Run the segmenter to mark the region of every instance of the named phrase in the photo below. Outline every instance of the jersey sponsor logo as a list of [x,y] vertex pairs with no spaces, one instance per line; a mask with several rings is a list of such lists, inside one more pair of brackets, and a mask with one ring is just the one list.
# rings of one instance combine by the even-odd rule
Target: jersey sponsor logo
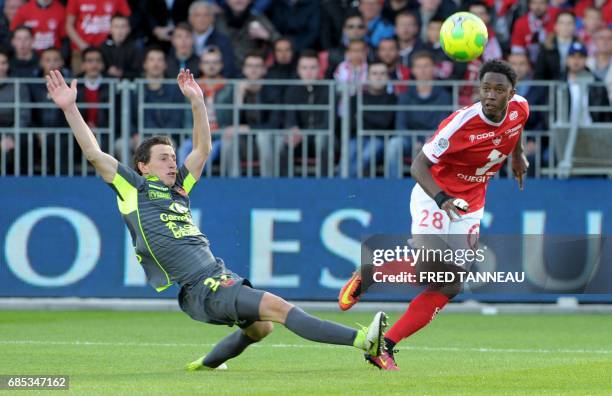
[[150,200],[167,199],[171,199],[171,197],[170,192],[164,192],[153,190],[149,190],[148,192],[148,196]]
[[192,219],[190,215],[178,215],[163,213],[160,214],[160,219],[162,222],[177,221],[193,224]]
[[502,136],[497,136],[499,137],[496,137],[492,140],[493,144],[497,146],[498,145],[500,144],[502,140]]
[[518,113],[517,111],[513,111],[511,112],[509,117],[511,121],[513,121],[517,119],[518,117]]
[[493,131],[489,131],[491,132],[488,132],[476,135],[473,134],[469,136],[470,143],[471,142],[472,142],[484,140],[495,136],[495,134]]
[[96,5],[94,4],[82,4],[80,8],[80,10],[82,13],[93,12],[96,10]]
[[439,156],[447,150],[450,145],[448,139],[442,137],[437,139],[437,140],[433,142],[433,150],[432,150],[434,155]]
[[176,213],[183,214],[187,213],[189,210],[189,209],[179,202],[174,202],[169,206],[169,210]]
[[172,221],[167,221],[166,225],[173,235],[175,239],[180,239],[187,236],[197,236],[202,235],[198,227],[192,224],[180,225]]
[[160,191],[167,192],[169,191],[169,188],[165,186],[160,186],[153,184],[149,183],[149,187]]
[[516,135],[521,132],[520,131],[522,126],[521,124],[518,125],[505,131],[505,135],[508,135],[508,137],[512,137]]
[[465,181],[472,183],[486,183],[490,177],[486,175],[477,176],[473,175],[466,175],[462,173],[457,173],[457,177]]

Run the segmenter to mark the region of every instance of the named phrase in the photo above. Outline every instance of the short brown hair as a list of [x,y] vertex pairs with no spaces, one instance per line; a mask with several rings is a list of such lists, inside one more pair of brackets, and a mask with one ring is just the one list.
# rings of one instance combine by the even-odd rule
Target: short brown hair
[[138,167],[138,163],[142,162],[146,164],[150,161],[151,153],[151,148],[156,145],[167,145],[173,147],[172,139],[168,136],[154,136],[144,140],[136,149],[134,154],[133,161],[133,166],[138,173],[142,175],[142,174]]

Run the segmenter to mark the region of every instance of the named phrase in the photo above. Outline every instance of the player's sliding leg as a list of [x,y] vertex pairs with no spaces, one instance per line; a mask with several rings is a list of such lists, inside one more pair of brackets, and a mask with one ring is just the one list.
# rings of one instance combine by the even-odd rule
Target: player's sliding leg
[[246,305],[241,307],[243,301],[252,301],[261,291],[244,287],[239,296],[237,303],[237,309],[241,318],[254,319],[253,315],[257,315],[256,320],[272,321],[282,324],[289,330],[301,337],[312,341],[330,344],[353,346],[375,356],[381,353],[383,336],[387,323],[387,315],[383,312],[377,313],[369,326],[358,330],[333,322],[319,319],[309,314],[279,297],[270,293],[263,292],[257,313],[250,309],[245,312]]
[[256,342],[260,341],[273,331],[273,326],[271,322],[266,321],[264,322],[256,322],[244,329],[237,330],[224,338],[206,355],[194,361],[187,366],[187,370],[191,371],[211,369],[227,369],[226,361],[239,355],[250,345]]

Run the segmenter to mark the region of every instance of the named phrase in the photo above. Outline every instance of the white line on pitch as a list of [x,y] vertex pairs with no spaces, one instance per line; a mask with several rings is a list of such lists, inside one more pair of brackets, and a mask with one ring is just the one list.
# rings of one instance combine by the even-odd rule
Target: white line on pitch
[[[0,345],[47,345],[51,346],[55,345],[62,346],[105,346],[128,347],[187,347],[192,348],[211,347],[215,345],[211,343],[182,343],[116,342],[80,341],[57,341],[35,340],[0,340]],[[537,353],[552,354],[556,353],[571,354],[612,354],[612,350],[566,349],[527,349],[505,348],[493,348],[483,347],[479,348],[471,347],[439,347],[417,346],[404,346],[398,348],[401,350],[455,352],[505,353]],[[256,347],[267,348],[327,348],[331,347],[342,348],[345,346],[317,344],[270,344],[264,343],[252,345]]]

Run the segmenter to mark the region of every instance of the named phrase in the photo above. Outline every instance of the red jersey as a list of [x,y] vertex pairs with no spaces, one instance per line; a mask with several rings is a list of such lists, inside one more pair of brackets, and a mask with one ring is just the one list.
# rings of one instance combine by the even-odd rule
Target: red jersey
[[11,22],[10,29],[12,31],[18,27],[24,25],[32,30],[33,34],[33,46],[34,50],[41,51],[51,47],[60,48],[61,44],[60,39],[65,36],[65,7],[57,0],[53,1],[48,7],[40,7],[35,0],[31,0],[19,8]]
[[434,135],[423,145],[423,152],[434,165],[431,168],[433,179],[448,194],[466,200],[469,205],[469,212],[474,212],[484,207],[487,181],[496,174],[519,140],[529,115],[529,107],[526,99],[515,94],[509,103],[504,119],[496,124],[485,117],[480,102],[458,110],[442,121]]
[[[75,16],[75,29],[81,38],[94,47],[99,47],[109,36],[111,20],[114,15],[119,14],[128,16],[132,13],[126,0],[69,0],[67,6],[67,14]],[[77,47],[73,45],[73,50]]]

